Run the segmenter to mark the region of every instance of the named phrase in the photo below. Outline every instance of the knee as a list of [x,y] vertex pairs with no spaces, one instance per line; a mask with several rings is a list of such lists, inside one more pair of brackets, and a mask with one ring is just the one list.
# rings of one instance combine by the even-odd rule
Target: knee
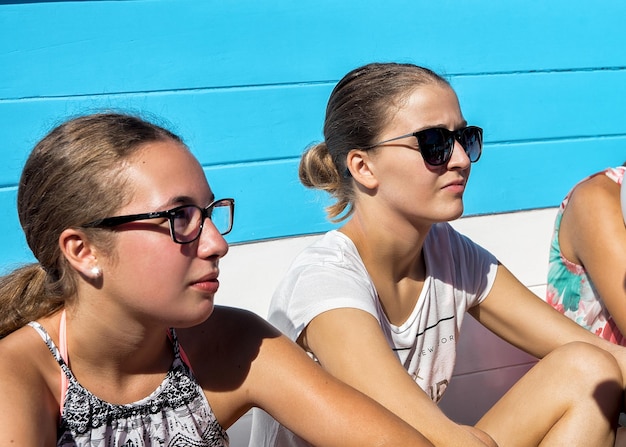
[[547,356],[556,368],[561,370],[561,374],[566,374],[568,380],[578,381],[592,385],[596,385],[600,383],[608,384],[615,383],[621,391],[621,384],[623,383],[621,369],[615,358],[608,352],[600,348],[590,344],[582,342],[572,342],[558,348]]

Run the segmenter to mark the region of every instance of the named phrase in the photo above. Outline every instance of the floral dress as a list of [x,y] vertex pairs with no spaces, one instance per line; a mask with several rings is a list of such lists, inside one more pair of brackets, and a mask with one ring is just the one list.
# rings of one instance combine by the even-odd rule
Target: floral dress
[[[588,275],[583,266],[571,262],[562,255],[559,243],[559,231],[563,212],[567,205],[574,187],[568,194],[561,204],[557,214],[550,250],[546,300],[554,308],[586,329],[605,339],[617,344],[626,346],[626,339],[618,328]],[[622,166],[615,168],[610,168],[581,180],[577,185],[596,175],[604,175],[621,185],[626,168]]]

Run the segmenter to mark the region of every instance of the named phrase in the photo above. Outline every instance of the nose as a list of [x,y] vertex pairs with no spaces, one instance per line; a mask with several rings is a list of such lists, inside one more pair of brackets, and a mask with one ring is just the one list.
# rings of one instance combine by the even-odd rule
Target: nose
[[451,168],[457,167],[458,168],[464,169],[468,168],[471,164],[469,157],[460,142],[455,138],[454,141],[453,151],[452,152],[451,157],[448,163],[448,167]]
[[229,246],[227,242],[217,229],[213,223],[209,218],[205,218],[202,232],[199,238],[198,249],[198,256],[204,258],[216,257],[221,258],[227,254]]

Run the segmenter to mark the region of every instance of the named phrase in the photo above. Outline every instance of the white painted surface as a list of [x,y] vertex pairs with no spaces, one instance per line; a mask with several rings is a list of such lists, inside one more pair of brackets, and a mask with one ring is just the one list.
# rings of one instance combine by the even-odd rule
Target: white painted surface
[[[534,364],[535,359],[498,338],[468,316],[464,325],[459,342],[459,349],[454,377],[441,403],[441,408],[453,419],[461,423],[473,424],[510,386]],[[464,218],[452,223],[455,228],[493,253],[523,283],[538,295],[544,294],[547,274],[549,247],[553,224],[557,208]],[[308,236],[232,246],[229,253],[221,262],[220,290],[216,297],[216,303],[248,309],[265,318],[273,290],[298,252],[321,236]],[[246,447],[251,419],[250,413],[246,415],[229,430],[232,447]]]
[[220,288],[216,296],[216,303],[250,310],[265,318],[267,314],[271,297],[278,283],[287,270],[292,261],[300,251],[320,237],[320,235],[309,236],[276,240],[231,246],[228,254],[220,262]]
[[[490,251],[520,279],[523,283],[540,293],[546,281],[549,245],[556,208],[522,212],[464,218],[451,223],[455,228]],[[248,309],[265,317],[273,291],[297,253],[321,236],[319,235],[306,236],[231,246],[230,251],[220,264],[220,289],[216,297],[216,303]]]

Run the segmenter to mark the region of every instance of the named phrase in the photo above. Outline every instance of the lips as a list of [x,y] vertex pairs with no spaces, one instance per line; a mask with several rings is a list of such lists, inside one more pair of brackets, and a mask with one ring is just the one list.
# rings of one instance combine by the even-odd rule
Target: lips
[[210,274],[206,275],[195,281],[191,283],[191,286],[195,288],[200,289],[203,291],[213,293],[217,292],[219,285],[218,274],[219,276],[219,271],[216,270]]
[[444,184],[444,188],[451,187],[465,187],[466,181],[465,179],[459,179],[461,180],[457,180],[447,183],[445,186]]
[[463,176],[455,175],[453,178],[449,179],[447,185],[465,185],[467,181],[467,178]]
[[446,191],[455,195],[461,195],[465,192],[466,180],[464,179],[456,179],[445,184],[440,190]]
[[465,186],[465,182],[463,181],[458,181],[456,182],[452,182],[447,185],[448,186]]
[[196,283],[202,282],[213,281],[217,280],[219,275],[219,270],[217,270],[213,272],[204,276],[195,282]]

